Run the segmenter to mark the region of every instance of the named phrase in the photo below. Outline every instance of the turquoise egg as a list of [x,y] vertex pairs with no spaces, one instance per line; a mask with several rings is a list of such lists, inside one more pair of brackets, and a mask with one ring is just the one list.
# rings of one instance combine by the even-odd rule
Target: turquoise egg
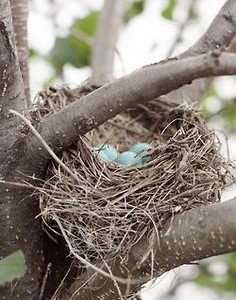
[[115,147],[109,144],[99,144],[92,148],[95,150],[100,154],[100,153],[104,153],[102,155],[108,156],[107,157],[109,161],[113,161],[117,160],[118,156],[118,153]]
[[133,145],[129,150],[129,151],[134,152],[137,154],[142,153],[140,152],[146,151],[151,149],[155,149],[154,148],[151,144],[147,143],[137,143]]
[[111,158],[110,160],[109,158],[103,150],[101,150],[98,154],[98,158],[105,162],[111,162]]
[[150,144],[148,143],[137,143],[135,144],[128,150],[131,151],[137,154],[142,157],[142,162],[144,162],[148,160],[148,156],[145,156],[148,154],[148,150],[151,150],[155,148]]
[[142,164],[142,158],[135,153],[130,151],[124,151],[126,152],[122,152],[119,156],[117,162],[122,165],[133,165]]

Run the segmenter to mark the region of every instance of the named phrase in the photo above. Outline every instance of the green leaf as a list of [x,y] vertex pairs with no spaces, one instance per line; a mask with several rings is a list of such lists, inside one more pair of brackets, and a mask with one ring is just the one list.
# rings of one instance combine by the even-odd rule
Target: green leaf
[[[89,65],[90,61],[91,48],[86,42],[79,39],[72,33],[65,37],[57,37],[54,46],[49,55],[49,60],[53,65],[57,73],[61,73],[65,64],[69,63],[77,68]],[[95,30],[97,21],[98,12],[93,11],[89,15],[84,18],[75,20],[71,27],[71,31],[75,31],[77,30],[86,35],[92,38],[95,34]]]
[[161,13],[163,17],[169,20],[172,20],[173,18],[174,8],[175,10],[176,4],[176,0],[169,0],[166,6]]
[[77,29],[84,33],[85,34],[91,37],[94,36],[97,22],[98,16],[98,12],[96,11],[92,11],[86,17],[78,19],[75,19],[74,23],[72,24],[71,28]]
[[20,250],[17,251],[0,260],[0,285],[4,285],[4,284],[13,280],[17,278],[20,278],[24,276],[26,272],[25,258],[23,252]]
[[129,5],[126,10],[126,11],[124,15],[124,21],[125,23],[129,22],[132,18],[139,14],[143,12],[144,8],[145,0],[133,0]]

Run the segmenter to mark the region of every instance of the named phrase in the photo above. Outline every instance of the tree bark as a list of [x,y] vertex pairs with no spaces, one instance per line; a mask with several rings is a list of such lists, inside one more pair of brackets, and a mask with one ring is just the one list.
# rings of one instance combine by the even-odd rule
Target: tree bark
[[235,35],[236,31],[236,2],[233,0],[228,0],[216,16],[207,30],[199,40],[192,46],[181,54],[177,56],[179,58],[192,56],[197,55],[208,52],[210,50],[215,50],[219,49],[223,51],[229,46],[233,39]]
[[[42,271],[42,248],[40,236],[41,224],[39,219],[35,220],[36,216],[39,212],[38,204],[34,197],[30,197],[31,191],[1,184],[0,187],[0,206],[1,210],[0,225],[1,230],[0,243],[0,259],[18,249],[22,249],[26,258],[27,270],[27,275],[22,279],[0,288],[1,299],[38,299],[38,295]],[[34,173],[25,172],[26,166],[20,166],[19,162],[23,154],[23,144],[27,131],[20,119],[9,113],[9,109],[13,108],[17,111],[23,114],[27,113],[23,84],[16,49],[14,43],[13,30],[11,20],[11,13],[10,2],[7,0],[1,0],[0,5],[0,89],[0,179],[20,182],[25,179],[27,175],[32,176]],[[38,172],[34,172],[37,177]]]
[[12,19],[13,23],[15,40],[21,72],[23,79],[25,93],[26,101],[29,106],[31,102],[30,97],[29,78],[28,59],[28,47],[27,30],[28,8],[28,0],[11,0]]
[[[219,12],[212,22],[207,30],[199,40],[195,44],[185,51],[177,56],[177,58],[184,58],[201,54],[211,51],[219,49],[223,51],[228,48],[236,34],[236,2],[233,0],[228,0]],[[198,79],[193,81],[190,85],[186,85],[166,95],[172,102],[180,104],[185,102],[186,103],[192,103],[199,102],[203,94],[207,88],[210,80],[202,79]]]

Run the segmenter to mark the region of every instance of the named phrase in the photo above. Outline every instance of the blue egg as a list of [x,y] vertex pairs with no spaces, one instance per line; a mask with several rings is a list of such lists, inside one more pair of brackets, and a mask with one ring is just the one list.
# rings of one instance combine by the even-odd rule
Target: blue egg
[[110,161],[114,161],[117,160],[118,156],[118,153],[115,147],[109,144],[99,144],[92,148],[97,151],[96,152],[100,153],[103,152],[107,157]]
[[155,149],[154,148],[151,144],[145,143],[137,143],[133,145],[129,150],[129,151],[134,152],[137,154],[141,154],[140,153],[151,149]]
[[98,153],[98,158],[105,162],[111,162],[111,161],[104,151],[103,150],[99,152]]
[[119,164],[124,165],[133,165],[142,164],[142,158],[135,153],[130,151],[126,151],[122,153],[121,153],[118,158],[118,160],[117,160]]
[[142,162],[144,162],[148,160],[148,150],[151,150],[155,148],[150,144],[146,143],[137,143],[135,144],[128,150],[131,151],[137,154],[142,157]]

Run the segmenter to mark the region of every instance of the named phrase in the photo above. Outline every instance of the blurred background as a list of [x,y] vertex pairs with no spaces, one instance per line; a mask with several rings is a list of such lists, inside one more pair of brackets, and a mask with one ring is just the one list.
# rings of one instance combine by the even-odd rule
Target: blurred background
[[[103,5],[103,0],[31,0],[28,28],[29,32],[31,89],[32,99],[41,90],[50,85],[58,86],[67,85],[74,87],[83,83],[91,74],[91,52],[94,42],[97,21]],[[113,76],[117,78],[145,65],[159,61],[167,57],[173,56],[188,48],[203,34],[225,1],[224,0],[124,0],[125,4],[123,21],[117,41]],[[182,299],[195,300],[201,300],[236,299],[236,252],[228,255],[207,259],[197,264],[180,267],[165,274],[147,285],[142,293],[142,298],[147,300],[168,299],[178,300]],[[236,158],[236,76],[216,78],[212,80],[200,103],[200,110],[211,128],[214,128],[222,144],[222,154],[234,162]],[[236,185],[231,185],[223,193],[222,200],[226,201],[236,195]]]

